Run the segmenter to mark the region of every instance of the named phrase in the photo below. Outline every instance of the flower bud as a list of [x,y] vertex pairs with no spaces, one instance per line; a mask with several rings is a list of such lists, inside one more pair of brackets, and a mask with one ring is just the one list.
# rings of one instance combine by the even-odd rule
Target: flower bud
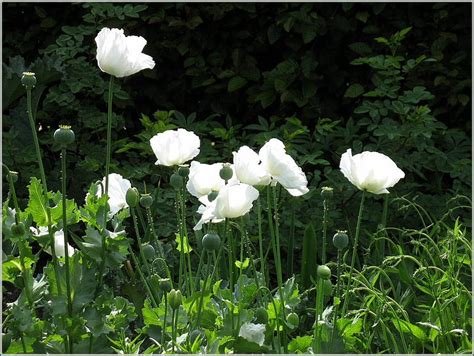
[[317,268],[317,276],[322,279],[326,280],[330,278],[331,276],[331,271],[329,267],[325,265],[319,265]]
[[173,173],[170,178],[170,184],[171,184],[173,188],[177,189],[177,190],[182,188],[184,184],[184,180],[182,176],[178,174],[174,173]]
[[210,251],[214,251],[218,250],[221,242],[221,240],[218,234],[213,232],[211,232],[204,235],[202,241],[202,245],[205,250]]
[[35,73],[29,72],[23,72],[22,75],[21,82],[24,87],[28,90],[30,90],[35,87],[37,81],[35,75]]
[[219,172],[220,177],[227,182],[228,181],[232,178],[233,174],[233,170],[232,169],[228,163],[225,163]]
[[333,243],[336,248],[341,250],[347,247],[348,245],[348,236],[346,232],[341,230],[342,231],[338,231],[333,237]]
[[23,223],[21,222],[17,222],[19,223],[13,223],[11,226],[11,231],[14,237],[20,237],[24,235],[25,233],[25,228]]
[[266,324],[268,321],[268,313],[266,309],[262,307],[261,307],[256,310],[255,315],[256,323],[261,324]]
[[139,199],[139,193],[137,188],[133,187],[127,190],[125,200],[129,207],[134,208],[138,205]]
[[179,308],[179,307],[182,303],[182,295],[180,290],[176,291],[177,290],[173,289],[168,293],[167,298],[168,302],[171,308],[175,310]]
[[153,202],[153,199],[150,194],[142,194],[140,198],[140,205],[145,208],[150,208]]
[[156,256],[155,249],[149,244],[144,244],[142,247],[143,253],[146,259],[149,260],[153,260]]
[[191,169],[187,166],[183,166],[185,165],[178,167],[178,173],[181,177],[185,178],[188,177],[190,170]]
[[53,139],[54,137],[54,142],[59,144],[64,147],[72,143],[75,139],[75,135],[73,131],[70,126],[64,125],[60,125],[58,129],[54,132]]
[[331,281],[328,278],[327,280],[323,280],[323,295],[325,296],[329,296],[331,295],[333,286]]
[[324,186],[326,187],[322,187],[321,192],[321,196],[324,200],[328,200],[332,198],[333,194],[333,189],[332,187],[328,187]]
[[299,323],[299,318],[297,314],[292,312],[287,317],[287,322],[291,325],[292,329],[298,327]]
[[218,196],[218,192],[216,191],[211,191],[208,195],[208,199],[210,202],[214,201],[217,197]]

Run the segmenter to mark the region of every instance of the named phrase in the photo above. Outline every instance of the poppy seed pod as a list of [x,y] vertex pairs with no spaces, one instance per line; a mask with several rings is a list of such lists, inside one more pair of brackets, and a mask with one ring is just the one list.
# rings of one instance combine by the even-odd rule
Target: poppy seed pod
[[218,250],[221,242],[221,240],[218,234],[216,233],[211,232],[204,235],[204,236],[202,240],[202,245],[205,250],[210,251],[214,251]]
[[217,197],[218,196],[218,192],[217,191],[213,191],[208,194],[208,198],[209,202],[210,202],[214,201]]
[[346,248],[348,245],[348,236],[346,232],[347,231],[338,231],[333,237],[333,243],[336,248],[341,250],[342,249]]
[[224,180],[225,181],[229,181],[233,176],[233,171],[230,165],[231,164],[225,163],[220,170],[219,173],[220,178]]
[[152,260],[154,259],[156,255],[154,247],[149,244],[144,244],[142,247],[143,253],[146,259],[148,260]]
[[173,173],[170,178],[170,183],[173,188],[177,190],[182,188],[184,184],[184,180],[182,176],[176,173]]
[[23,72],[22,75],[21,82],[24,87],[28,90],[30,90],[35,87],[35,86],[37,82],[35,75],[35,73],[31,72]]
[[185,178],[188,177],[190,170],[188,166],[180,166],[178,169],[178,173],[181,177]]
[[132,187],[127,190],[125,198],[126,202],[127,203],[129,207],[135,208],[138,204],[139,200],[139,193],[137,189],[138,188]]
[[321,192],[321,196],[324,200],[328,200],[332,198],[333,194],[333,188],[324,186],[326,187],[322,187]]
[[153,203],[153,199],[150,194],[142,194],[140,198],[140,205],[145,208],[150,208]]
[[171,288],[171,286],[170,279],[166,278],[163,278],[159,279],[159,289],[162,291],[167,293],[170,292]]
[[75,136],[74,132],[69,125],[60,125],[58,129],[55,131],[53,136],[55,143],[57,143],[64,147],[74,142],[75,138]]

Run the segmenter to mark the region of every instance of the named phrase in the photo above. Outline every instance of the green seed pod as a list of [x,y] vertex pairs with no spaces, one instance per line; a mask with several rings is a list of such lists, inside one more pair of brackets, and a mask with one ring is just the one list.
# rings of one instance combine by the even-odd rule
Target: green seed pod
[[21,222],[17,222],[19,223],[13,223],[11,226],[11,231],[14,237],[20,237],[24,235],[25,233],[25,227],[23,223]]
[[338,231],[333,237],[333,243],[336,248],[341,250],[346,248],[348,245],[348,236],[346,232],[347,231]]
[[263,324],[267,324],[268,320],[268,313],[266,309],[262,307],[261,307],[256,310],[255,315],[256,323]]
[[205,234],[202,240],[202,245],[205,250],[210,251],[214,251],[218,250],[220,246],[221,240],[218,234],[213,232],[212,232]]
[[167,297],[168,302],[171,308],[175,310],[179,308],[179,307],[182,303],[182,295],[180,290],[176,291],[177,290],[173,289],[168,293]]
[[329,267],[325,265],[319,265],[317,268],[317,276],[322,279],[326,280],[330,278],[331,276],[331,271]]
[[211,191],[208,195],[208,199],[210,202],[214,201],[217,197],[218,196],[218,192],[216,191]]
[[64,147],[74,142],[75,139],[75,135],[73,131],[70,126],[64,125],[60,125],[59,127],[54,133],[53,137],[55,142],[59,144]]
[[188,177],[190,170],[188,166],[180,166],[178,169],[178,173],[181,177],[185,178]]
[[159,289],[164,292],[167,293],[171,291],[171,284],[169,278],[161,278],[159,281]]
[[142,247],[145,258],[150,261],[154,259],[156,256],[155,249],[149,244],[144,244]]
[[129,207],[134,208],[138,205],[139,199],[139,193],[137,188],[133,187],[132,187],[128,189],[126,193],[126,203],[127,203]]
[[321,195],[324,200],[328,200],[332,198],[333,194],[333,188],[329,187],[322,187],[321,191]]
[[329,279],[325,280],[323,280],[323,295],[325,296],[329,296],[331,295],[333,286],[331,280]]
[[150,194],[142,194],[140,198],[140,205],[145,208],[150,208],[153,203],[153,199]]
[[174,173],[173,173],[170,178],[170,183],[173,188],[177,189],[177,190],[182,188],[184,185],[184,180],[182,176],[178,174]]
[[37,81],[35,75],[35,73],[29,72],[23,72],[22,75],[21,82],[24,87],[28,90],[30,90],[35,87]]
[[228,181],[232,178],[233,174],[233,170],[232,169],[228,163],[225,163],[219,172],[220,177],[227,182]]
[[287,317],[287,322],[294,328],[298,327],[299,323],[299,318],[297,314],[292,312]]

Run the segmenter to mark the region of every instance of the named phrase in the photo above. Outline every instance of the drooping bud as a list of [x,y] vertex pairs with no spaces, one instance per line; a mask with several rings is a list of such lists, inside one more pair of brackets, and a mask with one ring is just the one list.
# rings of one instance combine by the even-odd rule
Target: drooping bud
[[127,190],[125,200],[126,198],[126,203],[127,203],[129,207],[134,208],[138,205],[139,199],[139,193],[137,188],[133,187],[132,187]]
[[331,271],[329,267],[325,265],[319,265],[317,268],[317,276],[322,279],[326,280],[330,278],[331,276]]

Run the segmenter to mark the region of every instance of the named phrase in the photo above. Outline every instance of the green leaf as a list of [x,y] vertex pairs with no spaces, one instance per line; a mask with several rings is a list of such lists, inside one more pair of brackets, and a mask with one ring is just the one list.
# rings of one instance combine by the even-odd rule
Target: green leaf
[[420,327],[409,322],[401,319],[394,318],[391,320],[395,328],[400,332],[407,333],[412,335],[416,338],[421,341],[426,341],[427,337],[425,333]]
[[313,337],[309,335],[305,336],[298,336],[294,339],[288,344],[288,350],[292,353],[297,353],[296,350],[299,353],[307,353],[308,348],[310,347],[313,341]]
[[249,258],[246,258],[243,263],[240,261],[236,260],[235,263],[235,264],[238,269],[246,270],[244,269],[248,268],[249,264]]
[[31,214],[34,222],[39,226],[48,226],[47,204],[45,198],[43,187],[40,180],[39,181],[36,177],[32,177],[29,186],[28,184],[29,196],[29,200],[27,209],[27,212]]
[[246,85],[248,81],[244,78],[240,76],[235,76],[228,82],[228,86],[227,88],[228,92],[233,92],[241,88]]
[[364,93],[364,88],[361,84],[357,83],[350,85],[347,89],[344,95],[344,97],[353,98],[355,98],[359,96]]
[[[74,199],[66,199],[66,209],[67,223],[70,224],[74,224],[78,222],[79,221],[79,217],[77,212],[78,208],[76,203],[75,203]],[[62,223],[63,207],[62,200],[61,200],[58,205],[57,205],[51,209],[51,218],[54,224],[55,223],[61,221]]]
[[181,236],[178,234],[176,234],[176,245],[177,243],[176,249],[181,252],[181,247],[185,248],[184,249],[184,253],[186,254],[190,253],[193,249],[192,248],[189,244],[187,236],[184,236],[183,240],[181,240]]

